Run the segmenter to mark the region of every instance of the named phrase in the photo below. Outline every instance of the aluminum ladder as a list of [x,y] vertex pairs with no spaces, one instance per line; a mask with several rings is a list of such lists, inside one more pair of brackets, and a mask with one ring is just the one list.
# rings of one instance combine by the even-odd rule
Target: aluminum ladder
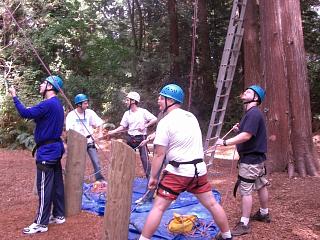
[[[247,0],[234,0],[229,24],[227,34],[217,80],[217,89],[216,93],[210,121],[204,145],[204,149],[205,151],[211,146],[215,144],[220,135],[223,124],[224,118],[232,84],[235,72],[244,32],[243,25]],[[207,164],[208,166],[212,164],[215,152],[215,148],[210,154],[209,162]]]

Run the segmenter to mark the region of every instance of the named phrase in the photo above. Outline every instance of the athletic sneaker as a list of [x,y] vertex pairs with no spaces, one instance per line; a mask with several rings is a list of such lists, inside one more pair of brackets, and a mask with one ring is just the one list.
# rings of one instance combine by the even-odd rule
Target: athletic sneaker
[[54,217],[52,214],[49,219],[49,224],[62,224],[66,221],[64,216],[60,216]]
[[31,225],[23,229],[23,233],[28,234],[32,234],[42,232],[46,232],[48,231],[48,227],[45,225],[38,224],[34,223],[31,224]]
[[270,223],[271,221],[270,215],[269,213],[264,215],[261,214],[260,210],[258,210],[252,217],[251,215],[251,220],[259,221],[261,222]]

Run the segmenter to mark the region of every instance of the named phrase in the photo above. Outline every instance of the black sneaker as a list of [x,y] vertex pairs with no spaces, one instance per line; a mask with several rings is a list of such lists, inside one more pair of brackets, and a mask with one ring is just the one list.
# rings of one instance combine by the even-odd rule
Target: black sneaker
[[216,235],[215,240],[233,240],[232,236],[231,238],[225,238],[227,239],[222,238],[221,232],[220,232]]
[[271,222],[270,214],[269,213],[264,215],[261,214],[260,210],[258,210],[254,215],[250,217],[252,221],[253,220],[262,222],[269,223]]
[[251,232],[251,229],[249,225],[244,225],[244,223],[243,222],[239,222],[234,228],[231,232],[232,234],[232,236],[239,236],[247,234]]

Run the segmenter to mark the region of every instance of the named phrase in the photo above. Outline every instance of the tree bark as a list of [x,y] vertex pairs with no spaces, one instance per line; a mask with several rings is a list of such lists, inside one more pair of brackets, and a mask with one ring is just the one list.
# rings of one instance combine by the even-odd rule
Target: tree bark
[[287,76],[289,85],[291,121],[291,136],[295,167],[301,177],[308,175],[312,176],[317,175],[317,170],[319,170],[319,164],[314,155],[312,137],[312,130],[311,121],[312,121],[310,105],[309,84],[307,77],[306,61],[301,18],[300,1],[280,1],[283,5],[282,11],[282,15],[284,19],[284,45],[287,68]]
[[107,199],[105,209],[104,221],[101,240],[121,240],[128,239],[128,231],[130,220],[131,209],[132,189],[135,172],[135,152],[126,144],[122,142],[112,141],[111,144],[111,163],[108,168],[108,176]]
[[137,43],[138,47],[138,54],[136,54],[140,56],[142,49],[143,42],[144,26],[144,20],[141,7],[139,1],[140,0],[134,0],[136,5],[139,18],[139,35]]
[[266,84],[267,96],[265,105],[268,110],[267,115],[267,121],[269,137],[269,151],[268,155],[271,163],[271,171],[283,171],[288,166],[289,177],[292,177],[294,170],[298,171],[298,174],[303,177],[307,175],[316,176],[319,169],[319,163],[314,156],[315,152],[313,149],[311,127],[311,115],[309,93],[309,85],[307,80],[305,50],[304,51],[301,17],[300,5],[299,1],[265,0],[260,2],[261,22],[261,37],[263,73],[263,79]]
[[281,14],[280,2],[283,0],[265,0],[260,1],[261,37],[261,53],[262,75],[264,84],[263,86],[266,90],[266,98],[265,102],[266,114],[266,121],[269,139],[268,140],[268,167],[269,171],[284,171],[289,163],[293,161],[292,150],[290,135],[289,121],[290,121],[288,85],[287,76],[287,67],[284,57],[285,51],[283,45],[282,29],[283,25]]
[[175,80],[179,77],[180,73],[180,69],[178,60],[179,56],[179,44],[178,39],[179,41],[178,32],[178,23],[176,9],[176,0],[168,0],[168,5],[169,25],[169,29],[170,49],[170,56],[171,60],[170,73],[170,79]]
[[131,24],[132,31],[132,35],[134,43],[134,47],[136,54],[138,50],[138,43],[136,34],[135,23],[134,11],[135,7],[134,6],[134,0],[132,0],[132,4],[131,5],[131,0],[127,0],[128,10],[128,12]]
[[244,86],[249,86],[254,84],[263,85],[260,73],[261,72],[260,59],[260,52],[259,29],[259,8],[255,0],[248,0],[244,22],[243,50],[244,52]]
[[208,106],[211,106],[212,98],[214,95],[214,89],[213,75],[211,66],[210,55],[209,36],[208,13],[207,0],[199,0],[198,11],[198,17],[199,21],[197,35],[198,33],[198,42],[197,46],[199,58],[199,65],[196,64],[198,70],[195,75],[198,78],[195,78],[195,85],[198,86],[197,89],[198,93],[193,95],[197,96],[199,105],[197,103],[197,108],[199,109],[199,113],[201,117],[205,116],[208,111]]

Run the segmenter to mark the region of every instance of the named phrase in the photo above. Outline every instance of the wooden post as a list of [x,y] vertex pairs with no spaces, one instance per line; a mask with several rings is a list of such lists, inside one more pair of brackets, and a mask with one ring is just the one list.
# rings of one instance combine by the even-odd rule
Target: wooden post
[[81,209],[83,188],[83,182],[86,163],[87,147],[87,140],[84,136],[77,132],[73,130],[69,130],[67,136],[67,158],[65,172],[66,170],[65,183],[65,213],[67,217],[80,213]]
[[124,143],[112,140],[111,147],[111,164],[108,170],[108,177],[107,200],[105,209],[104,222],[102,237],[103,240],[121,240],[128,239],[128,235],[129,223],[131,211],[132,189],[133,180],[135,175],[135,153],[131,147]]

